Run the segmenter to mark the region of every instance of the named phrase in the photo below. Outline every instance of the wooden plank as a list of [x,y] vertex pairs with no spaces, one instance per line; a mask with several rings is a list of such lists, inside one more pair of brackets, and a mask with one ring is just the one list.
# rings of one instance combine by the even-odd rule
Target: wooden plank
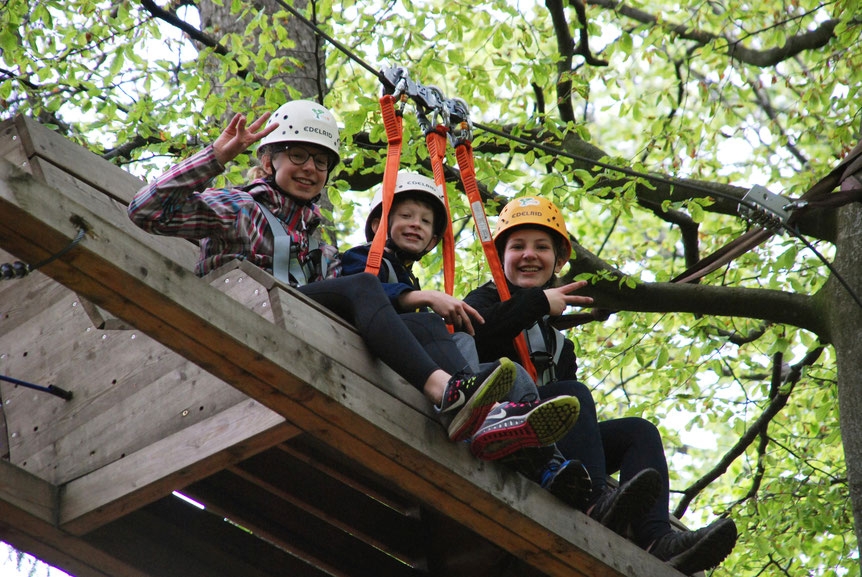
[[[10,506],[5,501],[0,501],[0,538],[14,547],[35,557],[76,577],[156,577],[138,568],[120,561],[110,554],[100,549],[68,535],[49,524],[38,522]],[[123,538],[118,533],[117,538]]]
[[58,491],[56,487],[0,459],[0,539],[50,564],[64,569],[77,577],[152,577],[145,573],[119,562],[111,556],[82,542],[55,527],[58,510]]
[[34,166],[34,174],[42,176],[45,182],[58,187],[61,183],[52,180],[45,170],[46,162],[70,175],[76,180],[102,191],[107,195],[127,205],[135,194],[145,183],[140,179],[53,131],[47,129],[31,119],[19,115],[13,120],[24,154]]
[[58,496],[56,487],[21,469],[3,460],[0,460],[0,500],[9,504],[44,522],[51,523],[56,520],[58,513]]
[[[116,188],[97,188],[84,181],[78,179],[44,159],[36,157],[30,160],[31,169],[38,172],[40,181],[51,187],[74,195],[78,191],[85,193],[92,200],[97,200],[109,210],[115,211],[116,217],[122,221],[129,221],[126,208],[129,201],[116,202],[111,199],[118,197],[132,197],[137,190],[128,188],[121,188],[125,179],[121,179]],[[125,229],[128,234],[139,237],[141,241],[158,248],[169,261],[192,271],[199,256],[199,249],[196,242],[177,238],[159,236],[150,234],[135,226],[131,226]],[[103,166],[109,173],[124,172],[105,162]],[[98,183],[104,186],[111,186],[111,179],[106,177],[105,182]]]
[[[20,279],[0,281],[0,344],[10,331],[24,323],[44,309],[57,303],[70,292],[67,288],[39,272],[36,271]],[[4,251],[0,251],[0,263],[10,263],[17,260],[14,256]],[[2,363],[2,356],[3,352],[0,348],[0,363]]]
[[69,292],[66,300],[34,317],[33,321],[8,335],[6,371],[28,381],[59,386],[76,395],[69,401],[21,387],[7,392],[7,416],[12,434],[11,461],[57,485],[82,475],[236,404],[246,396],[138,331],[101,331],[94,329],[74,294]]
[[368,469],[359,467],[352,461],[346,461],[331,448],[308,435],[295,437],[288,443],[280,444],[277,449],[285,452],[293,458],[305,463],[342,484],[359,491],[403,516],[413,518],[419,518],[419,505],[415,500],[392,488],[385,480],[374,478]]
[[299,430],[285,421],[282,417],[250,398],[230,409],[222,412],[196,425],[182,430],[119,460],[64,485],[60,507],[60,522],[64,529],[75,534],[82,534],[156,500],[171,492],[298,434]]
[[[665,575],[668,567],[576,512],[567,510],[531,483],[508,475],[501,487],[500,471],[470,459],[465,447],[446,443],[441,428],[376,387],[380,375],[360,374],[327,353],[335,349],[316,350],[299,336],[261,322],[258,316],[244,309],[230,308],[222,295],[210,294],[198,280],[122,231],[125,225],[99,203],[82,196],[66,197],[14,172],[8,164],[0,164],[0,241],[10,251],[26,255],[44,253],[75,233],[69,215],[89,223],[95,235],[70,257],[52,264],[45,272],[109,311],[132,323],[334,446],[347,447],[356,458],[434,507],[463,521],[468,526],[552,575],[620,575],[637,566],[638,575]],[[305,316],[310,327],[320,316],[297,299],[289,308]]]
[[0,123],[0,158],[4,158],[21,169],[30,172],[29,167],[29,160],[17,126],[15,118]]
[[235,475],[259,487],[274,497],[287,501],[304,512],[383,552],[388,556],[414,568],[425,566],[424,552],[418,546],[422,539],[424,530],[417,519],[403,516],[364,494],[342,484],[280,451],[274,450],[261,453],[228,469]]
[[393,577],[409,577],[416,574],[414,569],[370,546],[355,535],[351,534],[297,505],[297,501],[275,498],[246,479],[222,472],[188,488],[196,499],[200,499],[210,509],[284,549],[308,563],[339,575],[385,575]]
[[[0,337],[0,350],[7,360],[0,365],[6,372],[32,381],[54,384],[72,392],[77,396],[70,402],[9,384],[9,421],[15,436],[12,440],[12,461],[56,485],[81,476],[236,404],[246,396],[138,331],[101,331],[91,327],[92,317],[74,293],[66,291],[66,299],[32,317],[29,324]],[[216,286],[267,318],[272,319],[267,291],[238,272],[215,281]]]

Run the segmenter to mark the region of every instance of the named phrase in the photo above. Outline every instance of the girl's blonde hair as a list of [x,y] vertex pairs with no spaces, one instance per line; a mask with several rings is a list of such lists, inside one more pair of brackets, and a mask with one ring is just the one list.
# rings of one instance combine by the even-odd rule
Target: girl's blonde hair
[[[261,162],[258,163],[249,168],[247,175],[248,179],[253,181],[254,180],[266,178],[270,174],[265,171]],[[259,161],[270,154],[268,147],[265,146],[258,150],[258,157]]]

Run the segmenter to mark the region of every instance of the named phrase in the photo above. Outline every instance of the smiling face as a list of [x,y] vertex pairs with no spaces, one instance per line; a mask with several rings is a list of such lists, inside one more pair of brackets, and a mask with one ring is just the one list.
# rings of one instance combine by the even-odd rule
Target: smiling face
[[531,228],[519,228],[510,233],[506,239],[503,257],[503,267],[506,278],[514,285],[525,288],[545,286],[555,273],[561,269],[565,261],[557,258],[553,236],[544,230]]
[[312,201],[320,194],[327,181],[328,170],[318,168],[314,161],[314,155],[329,154],[328,150],[316,146],[303,144],[290,147],[305,150],[309,155],[305,162],[298,165],[291,160],[286,151],[280,151],[262,158],[263,167],[271,175],[274,171],[276,184],[284,191],[296,199],[302,201]]
[[[394,205],[389,214],[389,238],[398,248],[406,252],[421,255],[434,248],[438,239],[433,233],[435,213],[433,209],[426,203],[411,198],[401,199],[396,198]],[[376,232],[379,222],[379,218],[372,222],[372,229]]]

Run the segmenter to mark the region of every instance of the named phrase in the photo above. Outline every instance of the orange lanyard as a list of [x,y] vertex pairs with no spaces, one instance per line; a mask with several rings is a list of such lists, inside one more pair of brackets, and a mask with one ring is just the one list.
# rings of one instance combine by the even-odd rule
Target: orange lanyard
[[[454,291],[454,272],[455,266],[454,237],[448,201],[443,163],[446,146],[446,136],[436,131],[429,131],[426,135],[426,142],[436,185],[442,190],[447,217],[446,227],[443,234],[444,291],[451,296]],[[454,329],[450,325],[450,330]]]
[[380,224],[375,234],[367,259],[365,271],[377,276],[382,262],[383,254],[388,233],[388,218],[394,195],[399,167],[403,140],[402,116],[395,108],[396,95],[384,94],[380,99],[381,112],[388,142],[387,157],[384,169],[384,174],[382,188],[382,211]]
[[[455,150],[463,184],[467,195],[477,232],[487,261],[501,301],[510,300],[510,293],[505,275],[490,230],[477,182],[475,174],[472,146],[468,140],[456,146]],[[535,381],[537,377],[537,372],[532,362],[523,331],[514,340],[514,345],[524,367]]]
[[[381,79],[393,92],[380,97],[382,117],[388,141],[387,159],[384,171],[381,221],[372,243],[365,271],[378,275],[388,230],[388,215],[393,199],[402,148],[402,115],[395,111],[395,99],[401,96],[413,98],[417,104],[419,120],[424,129],[435,182],[442,189],[447,215],[447,223],[444,235],[444,281],[446,292],[451,295],[454,289],[454,240],[445,183],[443,163],[446,146],[446,132],[454,147],[463,185],[467,195],[477,232],[501,301],[510,299],[507,281],[496,250],[476,179],[473,153],[470,138],[470,125],[466,103],[460,100],[445,99],[438,89],[419,85],[408,78],[405,70],[400,67],[382,71]],[[538,376],[532,361],[523,332],[513,340],[522,364],[535,381]],[[432,126],[425,116],[425,111],[433,111],[449,121],[449,126]]]

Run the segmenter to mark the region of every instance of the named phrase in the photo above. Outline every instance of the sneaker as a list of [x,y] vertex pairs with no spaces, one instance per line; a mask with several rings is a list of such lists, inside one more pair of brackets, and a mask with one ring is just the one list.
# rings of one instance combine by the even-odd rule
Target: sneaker
[[625,536],[630,523],[642,517],[655,503],[662,489],[662,479],[660,473],[654,469],[649,468],[642,471],[616,489],[605,488],[605,491],[587,513],[591,517],[620,535]]
[[471,451],[478,458],[485,460],[497,460],[523,448],[548,446],[555,443],[565,435],[575,423],[579,414],[580,406],[577,398],[570,396],[559,396],[547,400],[524,403],[507,402],[498,406],[488,414],[481,426],[474,435],[471,442]]
[[722,518],[703,528],[693,531],[671,532],[659,538],[649,550],[651,554],[675,568],[683,574],[689,575],[716,567],[729,555],[735,544],[737,537],[737,527],[731,518]]
[[441,406],[436,409],[441,416],[455,415],[448,427],[448,434],[451,441],[460,441],[470,438],[482,424],[493,406],[507,395],[513,385],[516,374],[515,364],[507,358],[503,358],[476,374],[458,373],[450,379],[444,392]]
[[563,502],[577,509],[582,510],[586,507],[592,488],[591,478],[585,466],[579,460],[566,460],[561,463],[557,461],[550,461],[542,475],[541,486]]

